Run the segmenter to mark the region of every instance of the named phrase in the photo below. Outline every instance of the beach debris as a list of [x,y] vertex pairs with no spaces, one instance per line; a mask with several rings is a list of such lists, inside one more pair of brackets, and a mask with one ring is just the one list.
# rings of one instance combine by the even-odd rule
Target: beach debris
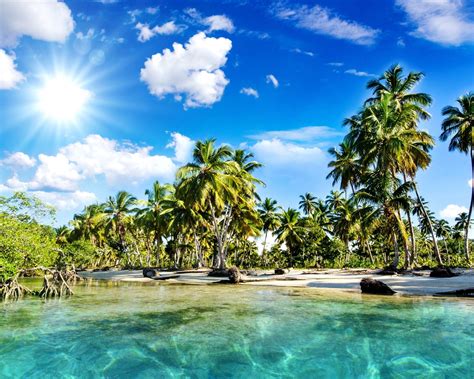
[[242,281],[242,277],[241,273],[237,267],[236,266],[232,266],[234,267],[229,268],[228,273],[229,282],[233,284],[237,284],[241,282]]
[[446,278],[458,276],[459,274],[453,272],[450,268],[446,267],[438,267],[434,269],[433,269],[430,274],[430,277],[439,278]]
[[144,268],[142,272],[144,277],[149,278],[153,278],[160,275],[158,271],[152,268]]
[[392,295],[396,293],[396,292],[389,287],[389,286],[382,282],[374,279],[369,278],[365,278],[361,280],[360,285],[362,293],[370,294],[387,295]]

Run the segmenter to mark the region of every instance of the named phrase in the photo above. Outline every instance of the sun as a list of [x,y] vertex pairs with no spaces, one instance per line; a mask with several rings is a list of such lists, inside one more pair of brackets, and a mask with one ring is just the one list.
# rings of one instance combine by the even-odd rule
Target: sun
[[66,76],[60,75],[45,79],[42,88],[37,92],[38,100],[37,106],[40,112],[47,118],[59,122],[73,122],[79,117],[86,104],[91,98],[92,94],[89,90],[82,88],[80,84]]

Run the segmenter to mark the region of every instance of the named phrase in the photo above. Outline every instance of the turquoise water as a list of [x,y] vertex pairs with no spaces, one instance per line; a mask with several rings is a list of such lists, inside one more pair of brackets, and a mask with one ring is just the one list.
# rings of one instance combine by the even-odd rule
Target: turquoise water
[[222,285],[204,286],[161,284],[144,285],[90,282],[76,288],[76,295],[70,299],[50,300],[31,299],[0,305],[0,378],[97,378],[185,378],[379,378],[474,378],[474,301],[412,298],[386,298],[356,295],[328,295],[314,290]]

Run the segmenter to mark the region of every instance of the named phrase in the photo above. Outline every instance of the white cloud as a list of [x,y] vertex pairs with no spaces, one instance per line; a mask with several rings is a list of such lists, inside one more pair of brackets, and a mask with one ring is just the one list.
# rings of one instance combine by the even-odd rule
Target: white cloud
[[249,87],[244,87],[246,88],[242,88],[240,91],[241,94],[244,94],[248,96],[252,96],[256,98],[259,98],[259,94],[257,90],[253,88]]
[[0,165],[11,167],[13,169],[29,168],[34,167],[36,163],[36,159],[22,152],[17,152],[10,154],[5,158],[0,161]]
[[441,217],[449,219],[453,219],[457,217],[460,213],[469,211],[466,207],[453,204],[449,204],[447,207],[440,211],[440,213]]
[[267,166],[282,166],[305,169],[309,168],[308,166],[325,160],[325,154],[323,150],[318,147],[305,147],[290,142],[286,142],[276,138],[269,140],[263,140],[259,141],[252,146],[251,149],[255,154],[256,159],[262,162]]
[[93,39],[95,35],[95,31],[93,28],[89,28],[87,32],[85,33],[81,32],[77,32],[76,34],[76,38],[80,40],[82,40]]
[[339,136],[345,134],[327,126],[308,126],[302,128],[286,130],[267,131],[265,132],[250,136],[250,138],[255,139],[260,139],[264,140],[273,139],[293,141],[304,142],[311,141],[318,138],[325,138]]
[[335,14],[331,10],[317,5],[312,7],[304,6],[295,6],[291,7],[281,6],[277,6],[273,11],[276,17],[280,19],[294,21],[296,26],[300,28],[312,31],[318,34],[327,35],[337,39],[347,40],[356,44],[365,45],[370,45],[374,43],[380,31],[350,20],[345,20]]
[[397,40],[397,46],[401,47],[405,47],[406,46],[405,42],[403,38],[399,37]]
[[173,50],[164,49],[162,53],[155,54],[145,62],[144,68],[140,71],[140,79],[148,85],[150,93],[160,98],[170,94],[174,95],[176,100],[181,100],[183,94],[185,98],[184,106],[188,108],[197,107],[208,107],[220,100],[229,81],[221,69],[227,63],[227,55],[232,47],[232,41],[224,37],[218,38],[208,37],[201,32],[193,36],[184,46],[179,43],[173,43]]
[[266,81],[267,83],[271,83],[274,87],[275,88],[277,88],[279,86],[279,82],[276,77],[272,74],[268,74],[266,77]]
[[24,191],[28,190],[28,183],[26,183],[22,181],[18,178],[17,174],[14,174],[13,177],[9,178],[2,187],[7,190],[16,191]]
[[473,179],[469,179],[468,182],[468,186],[472,187],[470,188],[474,187],[474,180]]
[[327,63],[327,65],[335,67],[340,67],[344,66],[344,63],[340,62],[331,62]]
[[171,133],[172,138],[172,142],[165,147],[175,149],[175,160],[180,163],[186,163],[191,161],[194,147],[195,143],[192,139],[177,132]]
[[4,50],[0,49],[0,90],[6,90],[15,88],[20,83],[25,80],[24,76],[21,72],[17,71],[15,62],[15,56],[7,54]]
[[146,12],[149,14],[154,15],[158,12],[159,8],[158,5],[157,7],[150,7],[146,8]]
[[309,51],[305,51],[298,48],[295,48],[290,51],[292,52],[305,55],[312,57],[316,56],[315,55],[313,52]]
[[213,15],[202,19],[202,24],[208,26],[208,32],[210,32],[222,30],[231,33],[235,30],[235,28],[231,19],[224,15]]
[[152,28],[147,24],[137,23],[135,29],[139,30],[138,40],[141,42],[145,42],[149,40],[156,35],[168,35],[180,33],[183,29],[183,26],[175,25],[174,21],[170,21],[160,26],[156,26]]
[[[110,185],[136,184],[144,180],[158,177],[167,180],[172,180],[177,167],[170,157],[151,154],[152,146],[141,147],[130,143],[120,143],[115,140],[105,138],[98,135],[89,135],[81,141],[67,145],[59,149],[57,155],[48,155],[42,154],[38,155],[39,164],[31,180],[22,182],[16,175],[4,184],[9,188],[36,191],[45,191],[74,192],[79,190],[80,184],[87,179],[94,179],[102,175]],[[183,141],[185,137],[181,136],[179,143],[180,152],[176,151],[177,156],[183,157]]]
[[376,77],[376,75],[368,73],[364,71],[359,71],[355,69],[349,69],[345,71],[343,71],[347,74],[348,74],[361,77]]
[[465,43],[474,41],[474,21],[468,18],[468,9],[464,5],[462,0],[397,0],[396,3],[407,13],[409,20],[415,24],[416,28],[411,34],[417,37],[445,45],[452,45],[456,46]]
[[81,208],[86,205],[90,204],[98,200],[95,194],[90,192],[85,191],[63,192],[54,192],[36,191],[30,192],[46,203],[53,206],[58,210],[62,211],[67,210],[73,210]]
[[71,11],[65,3],[55,0],[34,0],[24,1],[0,0],[0,46],[9,47],[13,47],[17,45],[19,39],[23,36],[29,36],[36,39],[53,42],[64,42],[74,28],[74,22],[71,13]]
[[185,14],[186,14],[190,17],[192,22],[200,24],[208,27],[207,32],[209,33],[220,30],[225,31],[229,33],[233,33],[235,29],[234,25],[231,19],[224,15],[214,15],[207,17],[202,17],[201,13],[197,9],[193,8],[189,8],[184,10]]

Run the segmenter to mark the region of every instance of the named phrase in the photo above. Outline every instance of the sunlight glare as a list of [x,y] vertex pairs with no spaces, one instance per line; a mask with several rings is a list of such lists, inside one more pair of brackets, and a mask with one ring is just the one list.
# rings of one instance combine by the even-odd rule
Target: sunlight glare
[[64,76],[58,76],[56,77],[47,79],[38,93],[38,108],[46,117],[61,122],[65,122],[74,121],[80,114],[84,106],[92,96],[91,92],[83,88],[73,80]]

